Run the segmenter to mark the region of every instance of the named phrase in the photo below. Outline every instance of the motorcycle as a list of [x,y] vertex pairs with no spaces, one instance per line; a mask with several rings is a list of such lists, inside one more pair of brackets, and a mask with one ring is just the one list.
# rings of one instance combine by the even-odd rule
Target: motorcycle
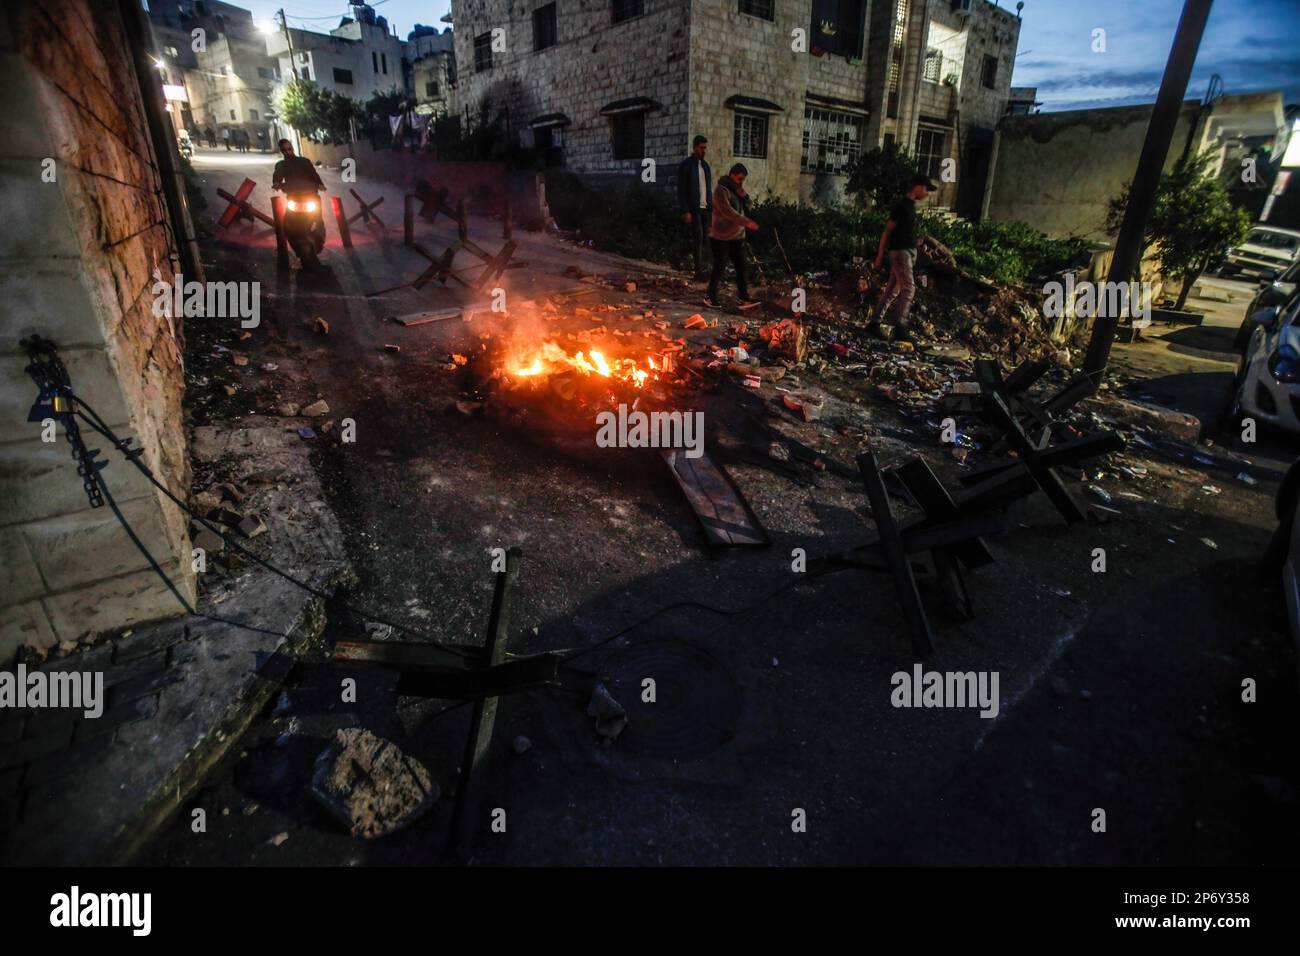
[[326,234],[321,200],[316,191],[285,190],[283,225],[286,240],[303,265],[303,269],[314,270],[320,266],[319,255],[325,243]]

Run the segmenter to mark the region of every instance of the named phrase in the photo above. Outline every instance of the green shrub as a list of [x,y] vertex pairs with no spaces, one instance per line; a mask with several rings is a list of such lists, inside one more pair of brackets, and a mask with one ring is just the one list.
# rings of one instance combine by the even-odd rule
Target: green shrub
[[[545,175],[548,206],[557,224],[600,249],[642,259],[684,266],[688,243],[671,191],[638,182],[614,181],[596,186],[565,170],[548,170]],[[868,209],[856,204],[813,205],[770,199],[750,204],[750,215],[761,227],[748,235],[750,251],[769,276],[785,273],[785,263],[776,242],[777,232],[791,268],[798,274],[844,271],[855,257],[874,260],[887,214],[884,209]],[[1020,284],[1052,275],[1069,266],[1085,262],[1089,247],[1083,239],[1055,240],[1020,222],[972,222],[923,214],[923,230],[950,248],[961,268],[1004,283]]]

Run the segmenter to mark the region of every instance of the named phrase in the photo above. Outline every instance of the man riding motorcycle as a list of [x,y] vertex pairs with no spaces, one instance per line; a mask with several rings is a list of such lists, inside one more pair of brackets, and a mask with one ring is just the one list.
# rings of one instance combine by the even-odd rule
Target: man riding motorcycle
[[285,197],[284,228],[286,239],[306,268],[314,268],[318,263],[318,254],[325,243],[325,230],[321,200],[317,194],[326,189],[311,161],[295,155],[291,141],[282,138],[278,144],[284,158],[274,166],[271,189],[284,191]]

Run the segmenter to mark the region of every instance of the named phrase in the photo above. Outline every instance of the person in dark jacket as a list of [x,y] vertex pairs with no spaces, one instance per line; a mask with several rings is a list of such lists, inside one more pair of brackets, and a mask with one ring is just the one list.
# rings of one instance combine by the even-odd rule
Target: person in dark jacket
[[916,203],[925,199],[937,186],[926,175],[918,175],[911,181],[908,192],[892,207],[882,235],[878,252],[873,264],[875,269],[881,269],[888,251],[890,275],[873,319],[869,324],[870,331],[879,335],[882,321],[895,306],[897,316],[894,326],[894,339],[902,341],[912,341],[913,337],[909,323],[910,308],[915,294],[913,271],[920,237],[918,230]]
[[748,293],[744,249],[745,230],[753,231],[758,229],[758,223],[748,217],[748,198],[742,186],[748,171],[743,164],[737,163],[720,179],[713,196],[714,216],[709,234],[713,264],[705,304],[714,309],[718,304],[718,288],[728,259],[732,264],[736,273],[740,309],[754,308],[761,303],[751,298]]
[[210,148],[216,148],[216,137],[212,127],[209,125],[205,130],[205,137]]
[[281,189],[287,192],[302,192],[314,190],[318,191],[326,189],[312,162],[304,157],[296,156],[291,142],[287,139],[281,139],[278,145],[284,158],[276,164],[273,170],[272,190]]
[[678,165],[677,188],[681,219],[686,226],[696,281],[704,278],[704,250],[710,229],[713,210],[711,168],[704,158],[709,140],[698,134],[693,141],[691,154]]

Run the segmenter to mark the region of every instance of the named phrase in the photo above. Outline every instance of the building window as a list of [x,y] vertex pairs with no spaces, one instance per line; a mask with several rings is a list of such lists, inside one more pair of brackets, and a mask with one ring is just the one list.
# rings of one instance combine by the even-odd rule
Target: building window
[[645,114],[642,110],[614,115],[611,119],[613,144],[613,158],[617,160],[640,159],[644,158],[644,142]]
[[258,111],[255,109],[250,109],[249,114],[251,122],[257,122],[259,119]]
[[612,0],[612,12],[611,23],[617,23],[641,16],[644,12],[644,0]]
[[995,89],[997,84],[998,64],[997,58],[991,55],[985,55],[983,59],[982,78],[982,83],[985,88],[991,89]]
[[533,28],[534,50],[539,51],[557,45],[557,24],[556,3],[552,2],[533,11]]
[[943,55],[941,51],[934,48],[927,49],[924,63],[923,76],[924,81],[936,84],[940,82],[942,71]]
[[265,67],[257,67],[257,74],[260,79],[265,79],[269,80],[274,78],[274,71]]
[[300,79],[305,80],[310,80],[309,69],[305,66],[300,68],[298,72]]
[[335,67],[333,70],[333,76],[335,84],[344,84],[349,85],[353,84],[353,75],[351,70],[343,69]]
[[935,180],[939,178],[942,161],[946,158],[946,135],[945,130],[923,127],[918,127],[916,146],[916,161],[921,172]]
[[736,111],[734,119],[733,155],[740,157],[766,159],[768,120],[766,115]]
[[738,0],[738,12],[744,14],[770,21],[774,21],[774,12],[775,0]]
[[377,74],[379,73],[378,53],[376,51],[372,51],[372,62],[373,72]]
[[861,151],[863,120],[858,116],[822,108],[806,107],[802,143],[801,171],[815,173],[846,174],[850,165]]
[[230,112],[230,117],[231,121],[237,121],[236,111],[232,109]]
[[886,116],[892,119],[898,118],[900,102],[901,68],[903,61],[909,11],[907,0],[895,0],[893,37],[890,52],[890,60],[888,66]]
[[435,98],[439,96],[439,85],[437,81],[427,81],[425,85],[425,96],[431,98]]
[[478,35],[474,39],[474,67],[476,72],[484,72],[492,70],[491,32]]
[[811,30],[813,47],[829,54],[855,58],[861,55],[863,45],[864,15],[864,0],[813,0]]
[[386,53],[382,53],[380,56],[381,62],[381,70],[384,75],[387,75],[387,68]]

